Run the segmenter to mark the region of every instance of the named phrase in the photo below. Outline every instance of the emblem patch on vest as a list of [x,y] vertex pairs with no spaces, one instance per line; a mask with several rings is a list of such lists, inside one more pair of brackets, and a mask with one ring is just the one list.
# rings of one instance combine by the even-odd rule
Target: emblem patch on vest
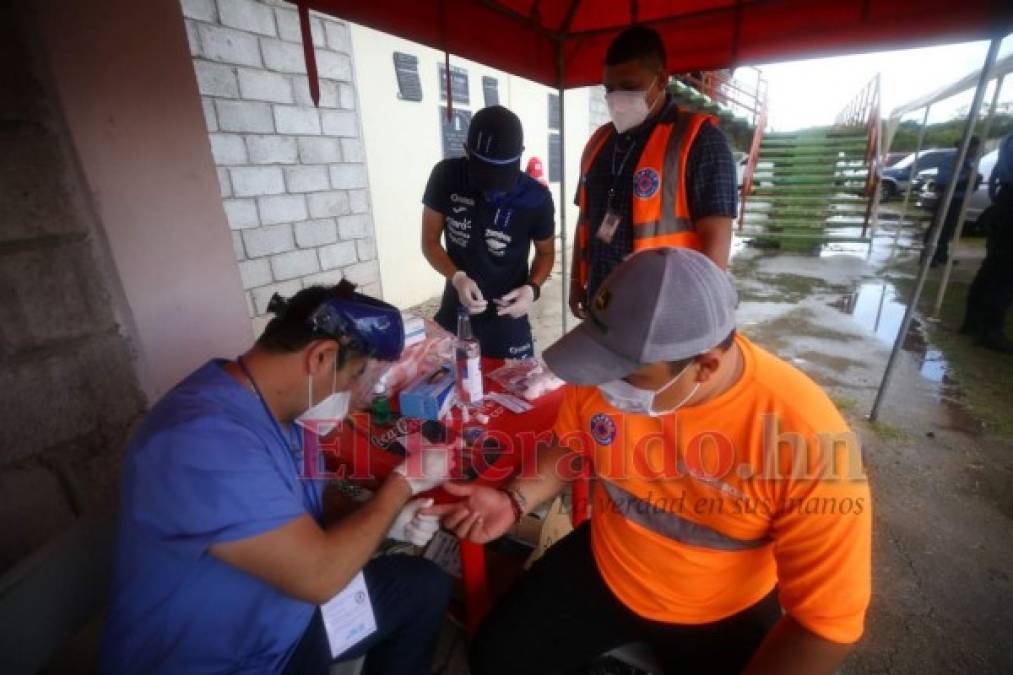
[[604,312],[609,306],[611,299],[611,294],[608,288],[602,287],[596,294],[593,301],[594,309]]
[[660,187],[660,177],[658,171],[652,168],[644,168],[634,174],[634,191],[637,198],[646,199],[653,197]]
[[598,413],[591,418],[590,425],[590,429],[592,436],[597,443],[601,445],[611,445],[616,435],[616,427],[615,423],[609,415],[602,413]]

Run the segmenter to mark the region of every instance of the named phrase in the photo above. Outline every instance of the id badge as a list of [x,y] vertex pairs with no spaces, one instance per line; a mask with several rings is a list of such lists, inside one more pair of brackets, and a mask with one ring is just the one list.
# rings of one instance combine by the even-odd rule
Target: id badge
[[329,601],[321,606],[322,617],[330,648],[332,658],[337,658],[377,630],[377,624],[362,571],[360,571],[345,588]]
[[608,209],[605,214],[599,227],[596,232],[595,237],[607,244],[611,243],[618,228],[622,220],[620,215],[611,209]]

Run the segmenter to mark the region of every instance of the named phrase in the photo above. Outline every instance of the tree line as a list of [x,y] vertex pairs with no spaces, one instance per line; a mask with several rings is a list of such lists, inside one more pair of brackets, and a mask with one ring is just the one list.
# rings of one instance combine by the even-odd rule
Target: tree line
[[[960,141],[966,122],[966,118],[960,117],[943,122],[927,125],[922,149],[952,147]],[[909,120],[901,122],[894,137],[890,150],[897,152],[907,151],[912,152],[916,149],[918,135],[921,125],[918,121]],[[987,140],[1002,137],[1013,132],[1013,114],[997,112],[992,121]],[[984,122],[984,115],[979,120],[975,131],[980,135]]]

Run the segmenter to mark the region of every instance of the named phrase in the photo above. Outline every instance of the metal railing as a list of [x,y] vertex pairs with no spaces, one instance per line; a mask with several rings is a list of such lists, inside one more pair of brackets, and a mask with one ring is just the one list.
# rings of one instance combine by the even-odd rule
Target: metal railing
[[746,166],[743,173],[743,182],[741,190],[738,229],[742,231],[746,218],[746,206],[747,200],[752,190],[753,180],[759,158],[761,145],[767,121],[768,110],[767,91],[764,85],[762,98],[758,99],[758,110]]
[[835,125],[842,127],[866,127],[867,141],[864,162],[867,172],[863,193],[867,201],[861,236],[865,238],[871,219],[873,235],[876,229],[879,200],[879,189],[881,162],[881,135],[882,131],[881,110],[881,84],[880,75],[878,72],[840,112],[835,119]]
[[[740,200],[739,229],[741,230],[745,220],[745,206],[748,196],[752,189],[753,177],[758,163],[761,144],[768,119],[768,83],[761,70],[754,67],[744,67],[736,70],[735,77],[728,70],[695,72],[680,75],[678,79],[712,100],[725,106],[734,114],[748,119],[753,129],[747,162],[743,174],[743,183]],[[740,77],[745,72],[746,78]]]
[[[679,76],[679,79],[711,99],[726,106],[734,113],[747,118],[752,126],[756,126],[765,107],[767,91],[767,81],[760,69],[753,67],[742,67],[737,69],[737,75],[733,76],[729,71],[706,71],[689,73]],[[739,74],[744,72],[750,74],[747,79],[742,78]]]

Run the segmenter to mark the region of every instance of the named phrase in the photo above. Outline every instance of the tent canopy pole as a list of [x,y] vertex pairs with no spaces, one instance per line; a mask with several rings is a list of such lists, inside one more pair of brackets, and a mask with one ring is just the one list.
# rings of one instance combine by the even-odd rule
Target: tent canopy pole
[[[939,319],[943,302],[956,256],[956,247],[960,242],[966,219],[966,215],[971,193],[976,190],[975,183],[982,156],[980,151],[974,162],[973,173],[970,174],[969,183],[963,197],[952,244],[953,254],[949,256],[945,266],[936,298],[932,317]],[[983,125],[980,138],[983,146],[988,138],[1005,75],[1000,75],[996,82],[987,117]],[[989,177],[985,175],[986,186]]]
[[[922,262],[913,295],[908,303],[879,387],[869,418],[872,422],[877,420],[884,396],[897,361],[903,343],[909,330],[912,319],[924,287],[931,260],[938,244],[946,212],[954,196],[957,180],[950,180],[933,222],[931,235],[928,243],[922,254]],[[959,171],[965,161],[970,141],[991,69],[994,64],[1002,39],[1000,35],[991,40],[977,84],[966,122],[955,164],[955,178],[959,175]]]
[[924,112],[920,129],[917,138],[916,147],[909,177],[901,210],[900,222],[895,230],[894,246],[895,248],[899,240],[899,235],[906,217],[914,180],[917,174],[917,167],[921,149],[923,145],[927,123],[931,107],[931,104],[925,106]]
[[[569,287],[567,271],[567,248],[568,244],[566,211],[568,203],[566,189],[566,139],[565,132],[566,128],[564,95],[565,67],[563,56],[563,40],[558,40],[557,45],[557,62],[560,134],[559,150],[560,158],[560,202],[559,209],[561,261],[560,275],[561,289],[561,321],[562,333],[566,333],[568,329],[569,295]],[[552,157],[549,161],[551,166]]]

